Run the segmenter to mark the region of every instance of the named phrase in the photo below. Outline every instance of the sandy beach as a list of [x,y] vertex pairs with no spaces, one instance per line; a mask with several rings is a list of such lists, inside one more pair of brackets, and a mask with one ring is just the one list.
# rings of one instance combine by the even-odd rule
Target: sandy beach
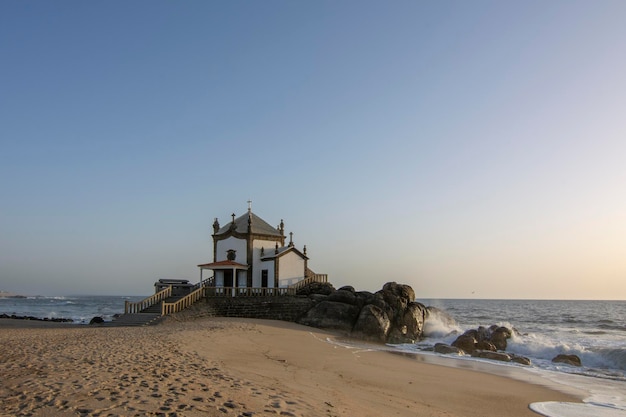
[[2,416],[254,416],[267,415],[300,416],[538,416],[527,407],[533,401],[580,401],[577,397],[536,384],[470,369],[438,365],[386,352],[343,346],[332,333],[285,322],[244,319],[208,318],[184,322],[171,320],[159,326],[136,328],[57,325],[53,323],[25,323],[20,320],[0,320],[0,392]]

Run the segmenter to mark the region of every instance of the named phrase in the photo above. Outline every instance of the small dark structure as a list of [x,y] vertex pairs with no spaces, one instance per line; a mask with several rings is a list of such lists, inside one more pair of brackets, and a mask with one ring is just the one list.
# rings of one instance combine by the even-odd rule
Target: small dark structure
[[159,279],[155,284],[155,293],[158,293],[167,288],[171,286],[172,290],[171,296],[184,296],[190,294],[195,288],[194,284],[189,283],[189,280],[175,279]]

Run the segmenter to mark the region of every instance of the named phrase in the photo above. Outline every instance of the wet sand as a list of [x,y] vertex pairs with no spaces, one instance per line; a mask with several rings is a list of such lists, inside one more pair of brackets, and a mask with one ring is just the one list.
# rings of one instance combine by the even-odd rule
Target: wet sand
[[367,349],[367,345],[355,348],[328,341],[338,339],[331,333],[286,322],[244,319],[206,318],[185,322],[172,320],[157,326],[138,328],[121,328],[49,323],[24,323],[20,320],[0,320],[0,415],[5,416],[298,416],[518,416],[538,416],[527,407],[532,401],[580,401],[577,397],[539,385],[473,369],[438,365],[413,358]]

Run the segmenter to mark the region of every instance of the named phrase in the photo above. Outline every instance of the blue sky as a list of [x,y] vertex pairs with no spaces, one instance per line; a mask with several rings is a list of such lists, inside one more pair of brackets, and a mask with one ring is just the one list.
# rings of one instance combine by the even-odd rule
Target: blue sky
[[0,289],[30,294],[147,294],[158,277],[198,279],[197,264],[212,261],[211,225],[215,216],[225,223],[232,213],[242,214],[251,198],[254,212],[272,224],[284,220],[298,247],[306,243],[312,269],[329,274],[332,283],[375,291],[390,280],[411,284],[419,298],[527,298],[626,299],[626,139],[626,25],[626,3],[619,1],[508,1],[380,2],[347,1],[187,2],[143,1],[82,2],[4,1],[0,7]]

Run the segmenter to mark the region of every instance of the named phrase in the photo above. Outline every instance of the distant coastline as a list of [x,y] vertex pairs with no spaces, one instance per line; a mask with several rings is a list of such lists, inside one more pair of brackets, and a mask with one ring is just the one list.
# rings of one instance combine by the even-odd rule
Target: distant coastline
[[0,291],[0,298],[27,298],[27,296],[22,295],[4,291]]

